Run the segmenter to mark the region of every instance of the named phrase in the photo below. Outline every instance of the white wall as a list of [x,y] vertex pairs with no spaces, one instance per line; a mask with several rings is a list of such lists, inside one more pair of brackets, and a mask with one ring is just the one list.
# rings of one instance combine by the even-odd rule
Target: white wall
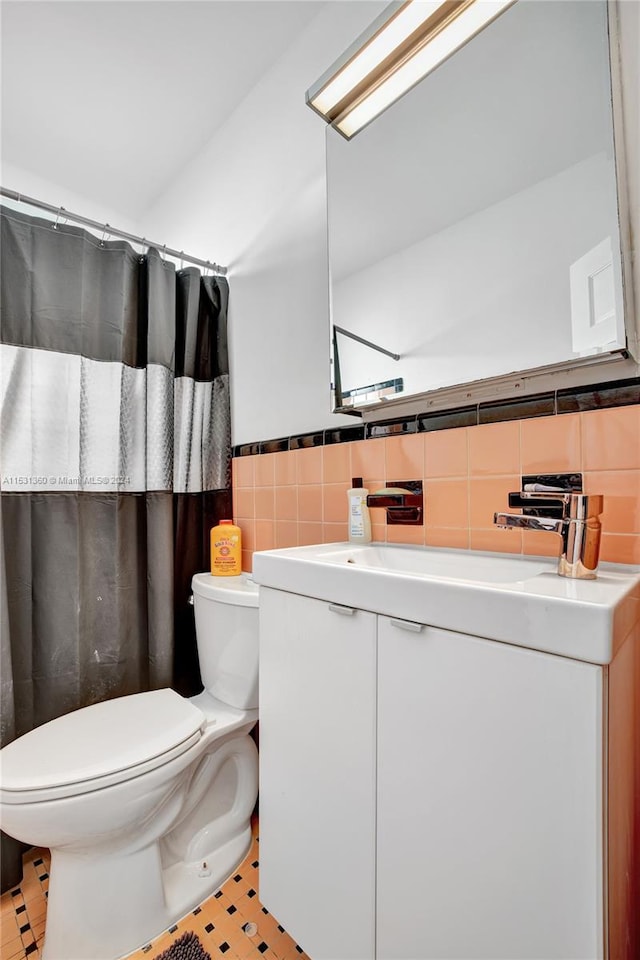
[[[3,187],[51,204],[63,206],[67,210],[82,216],[104,223],[109,223],[126,232],[138,233],[138,223],[128,215],[126,209],[116,209],[100,200],[100,197],[89,197],[71,190],[23,168],[18,167],[3,160],[0,175],[0,181]],[[54,220],[56,215],[50,215],[43,211],[39,214],[31,207],[2,198],[2,203],[32,215],[39,215],[45,218],[51,216]]]
[[144,216],[144,229],[149,235],[171,237],[172,246],[230,265],[230,342],[232,385],[232,431],[235,444],[306,432],[341,423],[353,424],[353,418],[331,415],[329,393],[328,269],[326,235],[325,125],[304,103],[304,93],[386,5],[366,0],[341,0],[329,3],[267,74],[170,189]]

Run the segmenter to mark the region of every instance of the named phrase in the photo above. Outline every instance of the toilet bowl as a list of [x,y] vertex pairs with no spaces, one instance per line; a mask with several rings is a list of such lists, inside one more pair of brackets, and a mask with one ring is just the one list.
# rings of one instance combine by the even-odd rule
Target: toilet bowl
[[87,707],[38,727],[0,751],[0,824],[5,832],[32,845],[51,848],[50,880],[43,960],[114,960],[148,942],[211,894],[236,868],[251,846],[250,820],[258,789],[257,750],[249,733],[257,720],[258,588],[244,576],[228,578],[221,583],[206,573],[193,577],[197,640],[204,692],[188,700],[167,689],[127,696]]

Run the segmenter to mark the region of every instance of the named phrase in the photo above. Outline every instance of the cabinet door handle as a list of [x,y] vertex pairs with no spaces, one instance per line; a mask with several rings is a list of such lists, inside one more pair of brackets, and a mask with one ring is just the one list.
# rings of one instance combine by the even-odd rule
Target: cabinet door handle
[[391,619],[390,622],[392,626],[406,631],[418,633],[422,631],[424,625],[419,623],[395,619]]
[[353,616],[357,610],[355,608],[329,603],[329,610],[335,613],[346,616]]

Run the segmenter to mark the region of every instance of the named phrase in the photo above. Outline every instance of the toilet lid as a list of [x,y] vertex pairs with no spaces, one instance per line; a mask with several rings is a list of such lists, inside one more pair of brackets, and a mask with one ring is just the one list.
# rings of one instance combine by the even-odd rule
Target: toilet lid
[[193,593],[206,599],[237,606],[259,607],[259,585],[246,573],[240,575],[227,577],[215,576],[209,573],[198,573],[192,577],[192,587]]
[[194,734],[205,727],[206,719],[201,711],[170,688],[118,698],[86,707],[42,725],[5,747],[1,753],[1,772],[2,792],[39,790],[101,778],[126,770],[172,752],[172,756],[179,755],[178,747],[183,743],[185,751],[194,741]]

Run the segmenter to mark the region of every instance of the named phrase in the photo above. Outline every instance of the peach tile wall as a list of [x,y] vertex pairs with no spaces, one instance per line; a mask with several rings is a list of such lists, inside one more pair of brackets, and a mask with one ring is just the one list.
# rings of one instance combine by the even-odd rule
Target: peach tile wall
[[346,443],[272,454],[236,458],[233,462],[234,517],[243,531],[243,568],[250,571],[253,550],[347,540],[347,493],[352,477],[361,476],[371,492],[392,481],[423,478],[425,493],[425,526],[386,526],[383,510],[372,510],[373,540],[539,555],[554,555],[557,551],[556,538],[543,533],[498,530],[492,523],[494,511],[508,509],[507,492],[519,489],[521,473],[582,471],[587,492],[605,494],[601,559],[617,562],[640,563],[640,405]]

